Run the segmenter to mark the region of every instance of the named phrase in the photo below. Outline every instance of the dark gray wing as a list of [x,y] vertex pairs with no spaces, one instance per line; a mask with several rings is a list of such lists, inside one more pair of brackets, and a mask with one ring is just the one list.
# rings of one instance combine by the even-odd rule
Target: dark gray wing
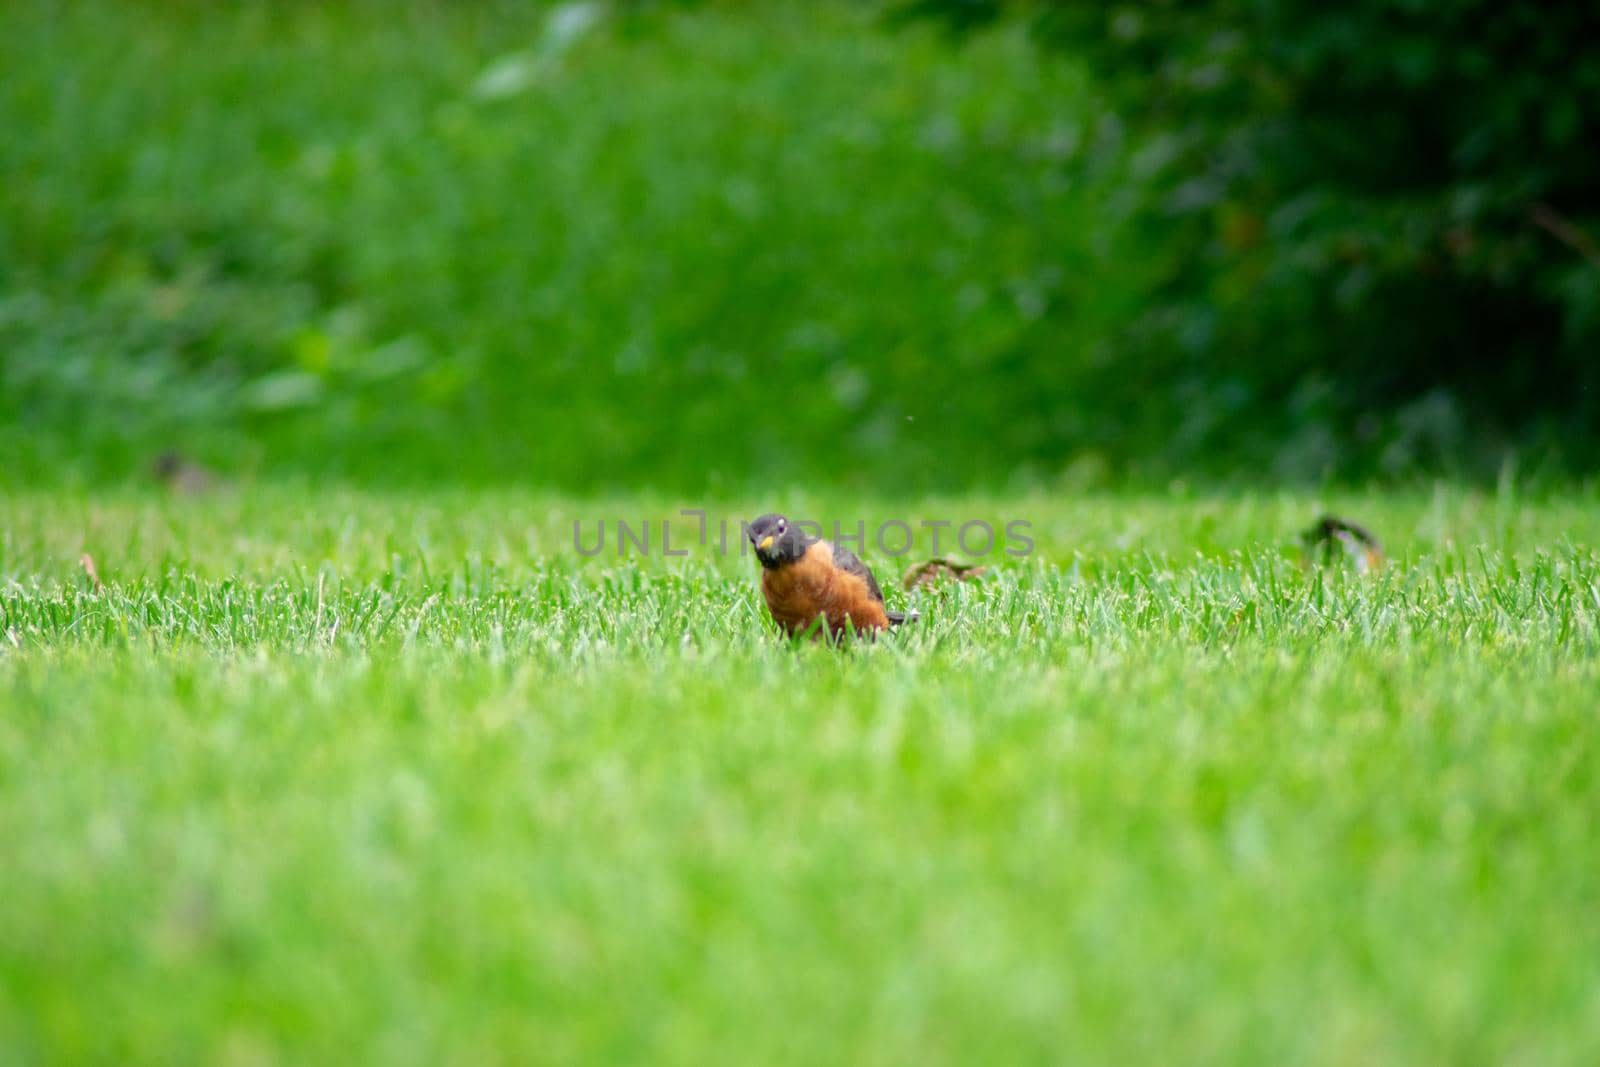
[[884,597],[874,576],[865,563],[851,552],[830,541],[835,564],[841,569],[864,578],[873,599],[880,603],[884,603]]

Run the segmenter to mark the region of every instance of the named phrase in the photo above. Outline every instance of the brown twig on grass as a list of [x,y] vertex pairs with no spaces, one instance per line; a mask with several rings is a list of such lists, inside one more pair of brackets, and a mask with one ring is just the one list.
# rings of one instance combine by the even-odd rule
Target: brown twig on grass
[[966,564],[943,558],[936,558],[913,566],[906,571],[902,579],[902,585],[907,591],[920,587],[933,585],[947,580],[962,581],[970,581],[982,576],[987,570],[985,566]]
[[93,589],[97,594],[103,592],[103,584],[97,570],[93,557],[87,553],[83,553],[80,558],[79,563],[90,582]]

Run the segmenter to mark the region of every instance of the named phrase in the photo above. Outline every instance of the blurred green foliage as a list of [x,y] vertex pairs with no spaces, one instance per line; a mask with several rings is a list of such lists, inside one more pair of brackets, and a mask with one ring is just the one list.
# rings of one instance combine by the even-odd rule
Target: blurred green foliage
[[0,418],[25,478],[66,469],[115,478],[169,445],[224,465],[375,480],[436,477],[581,486],[692,486],[779,480],[963,482],[1054,458],[1093,400],[1074,396],[1073,376],[1112,324],[1129,315],[1142,265],[1101,228],[1107,189],[1076,180],[1069,165],[1093,144],[1081,71],[1036,52],[1019,32],[958,52],[934,33],[894,34],[874,14],[830,7],[804,12],[608,12],[600,7],[288,5],[169,9],[79,5],[9,10],[0,105],[5,282],[0,307],[5,383]]
[[[1054,0],[919,0],[902,10],[936,14],[965,29],[1016,15],[1071,57],[1088,61],[1118,112],[1130,121],[1141,171],[1139,222],[1168,250],[1171,269],[1139,327],[1146,359],[1169,362],[1168,378],[1210,413],[1209,436],[1232,447],[1276,441],[1281,464],[1481,465],[1511,446],[1558,447],[1571,460],[1592,462],[1600,418],[1600,154],[1600,5],[1570,0],[1368,0],[1330,5],[1307,0],[1164,0],[1140,4]],[[1174,394],[1154,410],[1181,407]]]
[[[1572,26],[1541,29],[1512,96],[1463,91],[1499,46],[1468,62],[1447,47],[1475,32],[1465,15],[1432,44],[1428,10],[1386,28],[1379,5],[1356,5],[1344,21],[1279,6],[1050,7],[966,37],[886,23],[879,7],[436,4],[8,4],[0,20],[0,479],[127,478],[169,447],[230,470],[377,481],[520,481],[572,488],[695,488],[809,481],[922,487],[1062,480],[1076,485],[1131,471],[1292,476],[1489,465],[1505,446],[1556,437],[1579,459],[1593,422],[1596,269],[1569,245],[1593,222],[1591,58],[1573,56]],[[1397,77],[1428,89],[1400,108],[1371,103]],[[1327,85],[1327,118],[1304,130],[1309,85]],[[1450,122],[1417,142],[1431,100],[1451,103]],[[1476,142],[1471,118],[1500,101],[1507,109]],[[1037,25],[1068,47],[1038,47]]]

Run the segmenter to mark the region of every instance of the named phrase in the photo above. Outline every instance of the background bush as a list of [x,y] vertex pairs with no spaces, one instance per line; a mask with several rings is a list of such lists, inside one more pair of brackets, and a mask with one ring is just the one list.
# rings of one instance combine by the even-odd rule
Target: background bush
[[1600,413],[1600,65],[1600,7],[1590,3],[1400,0],[1323,4],[1305,0],[1161,0],[1149,4],[935,1],[911,7],[969,27],[1018,13],[1062,52],[1089,62],[1120,113],[1136,124],[1143,202],[1137,219],[1166,250],[1167,271],[1139,329],[1145,359],[1167,359],[1170,390],[1156,410],[1181,409],[1189,395],[1209,414],[1205,435],[1222,447],[1276,452],[1280,466],[1482,466],[1510,446],[1558,447],[1572,460],[1591,462]]
[[1491,470],[1506,447],[1556,450],[1579,466],[1593,455],[1597,269],[1586,250],[1595,220],[1594,56],[1580,54],[1587,13],[1560,7],[1251,4],[1105,5],[931,5],[992,24],[957,37],[857,6],[659,8],[586,4],[130,5],[7,5],[0,49],[0,476],[12,482],[129,478],[170,447],[231,470],[367,481],[518,481],[575,488],[744,486],[797,480],[924,487],[1187,472],[1226,477],[1313,477],[1446,468]]

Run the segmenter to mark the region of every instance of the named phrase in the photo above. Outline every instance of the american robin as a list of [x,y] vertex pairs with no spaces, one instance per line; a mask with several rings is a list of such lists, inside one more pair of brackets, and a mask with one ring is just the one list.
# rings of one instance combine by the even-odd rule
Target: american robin
[[746,530],[762,568],[761,590],[772,617],[790,637],[812,632],[832,638],[850,631],[870,635],[917,617],[914,613],[887,611],[881,590],[870,569],[855,555],[831,542],[813,537],[782,515],[766,514],[750,523]]
[[1326,562],[1331,562],[1335,556],[1341,554],[1354,561],[1359,572],[1364,573],[1375,570],[1383,564],[1385,556],[1379,542],[1369,530],[1353,522],[1334,515],[1325,515],[1300,535],[1307,562],[1320,558]]

